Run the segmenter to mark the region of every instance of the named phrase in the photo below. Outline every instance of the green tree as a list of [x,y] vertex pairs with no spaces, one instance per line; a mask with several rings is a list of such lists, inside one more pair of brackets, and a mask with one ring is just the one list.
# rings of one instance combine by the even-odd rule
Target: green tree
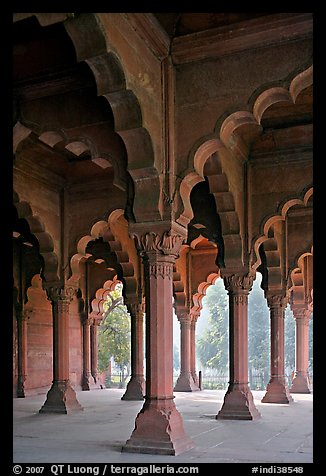
[[114,361],[119,368],[122,377],[122,381],[126,380],[130,373],[131,345],[130,341],[131,333],[130,316],[125,305],[123,303],[122,290],[122,286],[110,292],[103,306],[104,310],[104,316],[101,324],[99,328],[99,333],[98,337],[99,341],[98,367],[100,372],[105,371],[109,365],[109,360],[113,357]]
[[218,370],[222,375],[228,372],[228,322],[228,296],[224,287],[222,280],[218,280],[217,283],[209,288],[206,296],[203,301],[203,305],[209,309],[208,326],[203,332],[202,336],[197,339],[197,354],[200,361],[203,366]]

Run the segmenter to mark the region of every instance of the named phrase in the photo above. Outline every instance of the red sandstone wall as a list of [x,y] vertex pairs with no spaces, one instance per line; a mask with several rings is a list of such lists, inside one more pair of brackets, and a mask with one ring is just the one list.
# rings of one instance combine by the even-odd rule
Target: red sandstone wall
[[298,68],[310,60],[312,53],[311,39],[275,45],[250,51],[245,51],[211,60],[183,64],[176,67],[176,97],[177,145],[176,156],[178,160],[178,172],[187,168],[186,159],[195,143],[205,136],[213,133],[218,119],[223,115],[242,110],[248,110],[248,102],[255,91],[276,81],[282,80]]
[[69,232],[70,236],[69,245],[69,257],[77,253],[77,244],[80,238],[90,234],[92,226],[98,221],[102,220],[107,221],[109,214],[114,210],[118,208],[125,209],[126,199],[126,194],[121,190],[113,186],[111,181],[102,181],[94,182],[93,187],[89,182],[72,185],[69,190],[69,203],[67,211],[69,216]]

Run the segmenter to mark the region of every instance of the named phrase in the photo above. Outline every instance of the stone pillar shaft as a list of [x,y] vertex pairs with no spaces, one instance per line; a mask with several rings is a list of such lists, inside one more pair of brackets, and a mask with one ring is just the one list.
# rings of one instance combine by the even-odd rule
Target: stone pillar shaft
[[248,294],[251,289],[253,280],[252,276],[232,274],[224,278],[224,283],[229,295],[229,341],[230,377],[229,386],[225,396],[223,405],[216,418],[221,419],[238,419],[251,420],[259,418],[260,415],[254,404],[253,397],[248,384]]
[[191,317],[190,330],[190,370],[194,383],[196,389],[199,390],[199,381],[196,370],[196,327],[198,316],[199,315],[192,315]]
[[92,323],[92,319],[84,319],[82,323],[83,337],[83,372],[82,389],[88,391],[91,389],[93,383],[92,381],[93,379],[91,373],[91,351],[90,344],[91,340],[90,335],[90,330]]
[[17,340],[18,354],[17,358],[18,362],[18,366],[17,397],[21,398],[25,398],[25,383],[27,375],[27,316],[28,318],[27,312],[22,312],[20,311],[16,313],[17,321]]
[[175,386],[174,391],[192,391],[199,390],[198,386],[195,384],[191,370],[191,365],[192,363],[191,358],[192,354],[191,329],[192,320],[190,315],[185,312],[177,316],[180,323],[180,374],[177,381]]
[[98,323],[94,320],[92,325],[90,327],[90,338],[91,360],[91,373],[96,384],[98,381]]
[[63,298],[61,289],[54,289],[50,295],[52,307],[53,323],[53,383],[47,395],[47,398],[43,406],[40,410],[40,413],[67,413],[73,410],[83,410],[77,399],[76,394],[71,385],[69,379],[69,305],[72,298]]
[[311,393],[308,368],[309,366],[309,324],[310,312],[305,309],[305,307],[294,307],[292,309],[295,321],[295,333],[296,337],[295,356],[295,364],[296,366],[291,388],[291,393]]
[[267,298],[268,305],[270,309],[271,337],[271,375],[270,380],[267,386],[266,393],[262,400],[263,403],[289,403],[293,401],[288,389],[285,378],[284,363],[284,314],[286,303],[285,295],[269,295]]
[[143,400],[145,391],[144,367],[143,363],[144,359],[144,313],[142,304],[136,303],[138,304],[132,304],[127,306],[131,317],[131,378],[127,386],[125,394],[122,396],[122,400]]
[[146,314],[146,394],[144,404],[136,419],[135,428],[130,438],[123,447],[123,451],[142,453],[177,455],[193,447],[193,444],[184,432],[181,416],[177,410],[173,400],[173,324],[172,293],[173,265],[182,243],[184,237],[170,231],[157,233],[148,232],[140,236],[136,234],[137,248],[143,259],[144,271]]

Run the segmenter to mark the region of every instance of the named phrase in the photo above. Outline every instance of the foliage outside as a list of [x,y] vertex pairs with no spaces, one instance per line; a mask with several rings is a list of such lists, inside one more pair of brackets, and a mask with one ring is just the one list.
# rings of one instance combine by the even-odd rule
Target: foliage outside
[[[210,287],[202,305],[209,309],[208,325],[197,340],[197,356],[203,369],[203,388],[226,388],[228,383],[229,337],[228,296],[221,279],[216,284]],[[265,389],[270,377],[270,312],[263,291],[260,286],[261,278],[258,274],[249,296],[248,303],[248,356],[249,384],[252,389]],[[291,374],[295,367],[295,321],[289,306],[285,310],[285,342],[284,346],[285,360],[285,373],[289,378],[288,384],[290,385]],[[312,317],[309,324],[310,329],[309,338],[309,369],[312,374],[312,349]]]
[[130,316],[125,305],[123,303],[122,290],[122,286],[117,286],[115,290],[110,292],[103,306],[104,310],[104,314],[102,322],[99,328],[98,337],[99,346],[98,349],[98,368],[100,373],[107,371],[112,359],[120,375],[120,383],[122,386],[130,374],[131,344],[131,329]]

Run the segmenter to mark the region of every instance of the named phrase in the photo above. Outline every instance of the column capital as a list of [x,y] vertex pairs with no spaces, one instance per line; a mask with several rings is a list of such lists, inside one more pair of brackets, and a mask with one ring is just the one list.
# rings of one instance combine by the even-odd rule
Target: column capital
[[78,289],[74,286],[70,285],[66,286],[63,283],[59,282],[55,282],[53,283],[45,283],[44,287],[47,294],[48,300],[53,301],[51,302],[66,301],[71,302]]
[[248,293],[251,291],[253,283],[255,276],[249,273],[244,274],[236,273],[223,273],[223,277],[224,285],[227,291],[233,293]]
[[175,222],[155,222],[151,223],[136,223],[130,225],[130,234],[135,240],[137,251],[142,257],[150,254],[159,254],[172,256],[175,258],[179,256],[180,249],[187,236],[187,230],[183,227]]
[[287,306],[288,300],[287,296],[283,293],[276,293],[272,294],[271,292],[266,292],[265,295],[267,302],[269,308],[284,308]]
[[83,325],[90,326],[93,324],[94,320],[94,319],[95,318],[91,317],[85,313],[81,316],[81,321]]
[[145,311],[145,307],[144,303],[136,302],[131,302],[126,304],[128,311],[130,314],[132,318],[136,319],[143,316],[143,315]]
[[293,316],[295,320],[300,319],[306,319],[307,315],[307,310],[306,306],[302,305],[304,306],[292,306],[291,311],[292,309]]
[[178,311],[177,314],[177,318],[181,325],[184,324],[191,324],[191,317],[187,311]]

